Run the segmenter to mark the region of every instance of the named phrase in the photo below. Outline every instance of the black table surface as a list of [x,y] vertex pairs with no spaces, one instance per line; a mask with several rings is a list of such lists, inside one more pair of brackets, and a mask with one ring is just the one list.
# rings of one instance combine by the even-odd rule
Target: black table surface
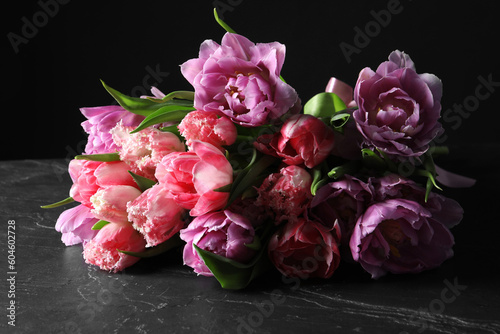
[[[60,234],[54,230],[55,221],[64,208],[45,210],[39,207],[67,197],[71,182],[67,173],[67,160],[25,160],[0,162],[1,207],[2,225],[1,258],[2,282],[0,294],[3,312],[0,333],[253,333],[500,333],[499,218],[493,212],[498,206],[497,164],[478,154],[473,164],[458,160],[447,163],[456,170],[470,172],[477,169],[477,185],[469,189],[446,190],[445,194],[459,201],[465,209],[464,221],[452,230],[456,239],[455,256],[439,268],[415,275],[390,275],[374,281],[357,266],[343,263],[330,280],[291,281],[282,279],[278,273],[254,281],[247,289],[236,291],[222,289],[215,279],[196,275],[190,268],[183,265],[180,249],[144,260],[120,273],[112,274],[84,263],[81,245],[66,247],[60,240]],[[8,225],[15,225],[15,274],[8,267]],[[15,300],[15,326],[9,325],[11,311],[6,308]]]

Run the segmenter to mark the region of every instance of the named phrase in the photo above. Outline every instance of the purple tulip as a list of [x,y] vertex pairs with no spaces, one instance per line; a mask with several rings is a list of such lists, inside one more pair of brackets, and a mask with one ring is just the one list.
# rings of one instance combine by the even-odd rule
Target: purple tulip
[[183,253],[184,263],[193,268],[196,273],[206,276],[214,276],[199,256],[193,244],[202,249],[235,261],[243,263],[248,262],[255,254],[255,250],[247,246],[253,242],[255,233],[251,223],[244,217],[227,210],[205,214],[197,217],[189,224],[187,228],[180,231],[180,238],[186,242]]
[[369,68],[365,68],[360,72],[354,92],[355,100],[359,108],[352,114],[364,139],[364,144],[369,147],[377,148],[390,155],[406,157],[418,157],[427,151],[430,143],[442,130],[442,125],[438,122],[441,108],[442,84],[439,78],[432,74],[417,74],[413,62],[407,54],[399,51],[394,51],[389,55],[389,60],[380,64],[375,73]]
[[61,239],[66,246],[69,246],[89,241],[97,234],[97,230],[91,230],[91,227],[99,220],[91,213],[91,209],[83,205],[79,205],[66,210],[60,214],[55,226],[56,231],[63,233]]
[[458,202],[454,200],[433,192],[429,193],[427,201],[425,201],[425,194],[426,190],[411,180],[407,179],[395,174],[390,174],[381,178],[371,179],[371,183],[375,190],[375,201],[383,201],[387,199],[393,199],[402,198],[413,201],[418,203],[431,213],[434,219],[440,222],[450,229],[459,223],[463,217],[463,209]]
[[120,120],[124,126],[137,127],[144,118],[144,116],[134,114],[119,106],[110,105],[112,106],[106,106],[86,108],[81,108],[80,111],[88,119],[81,124],[83,128],[88,135],[88,141],[85,148],[85,154],[111,153],[115,152],[119,149],[114,142],[110,133],[110,130],[115,127]]
[[280,79],[280,72],[284,62],[285,54],[285,46],[277,42],[255,44],[246,38],[236,34],[226,33],[220,45],[210,39],[200,45],[199,58],[191,59],[181,65],[181,71],[184,76],[195,88],[195,94],[194,105],[198,110],[213,111],[230,118],[234,122],[244,126],[252,127],[266,124],[283,116],[293,107],[293,112],[300,110],[300,101],[295,90]]
[[338,181],[329,183],[318,190],[311,203],[307,216],[320,222],[324,225],[331,228],[337,220],[341,233],[341,244],[347,245],[355,225],[359,217],[372,202],[373,193],[373,189],[371,185],[349,175],[345,175],[343,179]]
[[370,206],[358,220],[350,240],[350,246],[353,259],[361,264],[364,269],[371,274],[373,278],[379,278],[388,272],[395,273],[416,273],[439,266],[454,254],[452,248],[454,241],[453,236],[447,227],[442,223],[428,210],[416,202],[404,199],[389,199]]

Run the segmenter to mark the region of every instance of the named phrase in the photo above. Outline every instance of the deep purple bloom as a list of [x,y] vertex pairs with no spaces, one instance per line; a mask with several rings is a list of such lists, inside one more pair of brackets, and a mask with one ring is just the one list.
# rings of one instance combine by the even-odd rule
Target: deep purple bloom
[[388,272],[395,273],[416,273],[439,266],[454,254],[452,248],[454,241],[453,236],[447,227],[434,217],[432,213],[416,202],[404,199],[389,199],[370,206],[358,220],[350,240],[350,246],[353,259],[361,264],[364,269],[371,274],[373,278],[379,278]]
[[426,190],[413,181],[402,177],[396,174],[390,174],[380,178],[374,178],[370,181],[375,191],[374,196],[375,201],[383,201],[387,199],[393,199],[402,198],[413,201],[418,203],[431,213],[434,219],[440,222],[450,229],[458,224],[463,219],[463,209],[458,202],[454,200],[433,192],[430,193],[426,202],[425,195]]
[[255,250],[246,246],[254,241],[255,232],[249,220],[238,214],[226,210],[208,213],[197,217],[189,224],[187,228],[180,231],[180,238],[186,242],[183,253],[184,263],[193,268],[196,273],[206,276],[214,276],[200,257],[193,244],[202,249],[235,261],[243,263],[248,262],[255,254]]
[[373,194],[373,189],[371,185],[349,175],[345,175],[343,179],[335,182],[332,182],[320,188],[314,196],[308,211],[308,217],[318,221],[331,228],[337,220],[341,233],[341,244],[347,245],[357,220],[372,202]]
[[200,110],[217,112],[221,115],[225,115],[238,124],[251,127],[266,124],[283,116],[293,107],[293,112],[300,110],[300,103],[297,93],[292,87],[281,80],[279,76],[285,57],[285,46],[277,42],[255,44],[246,38],[237,34],[226,33],[220,45],[211,40],[207,40],[200,45],[199,58],[189,60],[181,65],[181,71],[184,76],[195,88],[194,107]]
[[360,73],[355,87],[354,96],[359,109],[354,112],[353,116],[362,135],[366,146],[379,149],[392,156],[417,157],[428,151],[429,144],[442,130],[442,125],[438,122],[441,108],[442,84],[439,78],[432,74],[417,74],[413,62],[407,54],[399,51],[393,51],[389,57],[389,61],[381,63],[375,72],[369,68],[364,68]]

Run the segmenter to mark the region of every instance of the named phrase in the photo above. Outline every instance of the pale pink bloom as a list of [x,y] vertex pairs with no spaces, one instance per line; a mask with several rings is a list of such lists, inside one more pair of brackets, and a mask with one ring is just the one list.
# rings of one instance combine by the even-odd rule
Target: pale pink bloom
[[119,252],[118,250],[136,252],[142,252],[145,248],[146,242],[140,233],[133,228],[131,223],[125,222],[120,223],[110,223],[104,226],[91,241],[85,244],[83,254],[86,263],[98,266],[104,270],[115,272],[120,271],[136,263],[140,258]]
[[211,144],[198,141],[192,141],[192,151],[188,152],[174,152],[164,157],[157,167],[155,176],[162,185],[171,192],[175,201],[184,208],[190,210],[190,216],[198,216],[213,211],[221,209],[225,206],[229,197],[229,192],[218,192],[214,190],[232,183],[233,179],[233,169],[223,153],[217,148]]
[[116,223],[123,222],[127,222],[127,203],[132,201],[141,195],[141,191],[134,187],[125,185],[116,185],[99,189],[90,199],[93,206],[92,212],[96,218],[107,221]]
[[141,233],[145,238],[147,243],[146,247],[151,247],[161,243],[169,239],[184,226],[183,215],[185,211],[174,201],[172,195],[161,184],[158,184],[148,189],[133,201],[128,203],[127,208],[128,216],[128,220],[133,223],[133,227]]
[[128,164],[133,172],[153,180],[156,166],[164,156],[172,152],[179,152],[185,150],[184,146],[177,136],[169,132],[163,132],[155,128],[149,127],[143,130],[133,134],[129,133],[135,128],[124,126],[120,121],[110,132],[114,142],[119,149],[120,159]]
[[166,95],[156,87],[152,86],[151,89],[151,94],[154,96],[150,96],[144,95],[140,96],[140,98],[144,98],[145,99],[150,98],[163,99]]
[[297,166],[289,166],[284,168],[278,173],[273,173],[266,178],[258,190],[258,198],[255,204],[268,208],[274,215],[276,224],[286,221],[295,220],[303,213],[312,199],[310,188],[312,182],[312,178],[306,170]]
[[120,161],[112,162],[101,162],[85,160],[72,160],[69,165],[69,173],[73,181],[73,184],[70,190],[70,196],[76,201],[81,203],[89,208],[93,208],[90,198],[101,188],[113,185],[127,185],[137,187],[136,183],[132,177],[128,172],[129,166],[125,163]]
[[89,207],[82,205],[78,205],[78,206],[68,209],[61,213],[56,223],[55,227],[56,231],[63,233],[61,239],[66,246],[70,246],[91,240],[95,235],[98,232],[90,228],[98,221],[91,212]]
[[198,140],[209,143],[219,148],[223,151],[222,146],[227,146],[232,144],[235,142],[237,135],[237,129],[233,122],[225,116],[220,116],[215,112],[211,112],[196,110],[186,115],[178,127],[181,134],[186,140],[186,144],[190,147],[192,140]]

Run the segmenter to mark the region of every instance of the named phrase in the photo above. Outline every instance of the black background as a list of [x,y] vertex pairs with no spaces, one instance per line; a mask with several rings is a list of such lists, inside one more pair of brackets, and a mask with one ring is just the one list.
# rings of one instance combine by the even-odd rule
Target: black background
[[[55,0],[16,2],[3,12],[5,25],[2,46],[6,55],[2,63],[4,124],[2,134],[3,142],[1,159],[69,158],[82,150],[86,137],[79,126],[84,119],[78,108],[111,104],[113,100],[100,85],[99,78],[122,92],[130,94],[146,91],[142,81],[148,76],[147,68],[158,69],[163,73],[158,88],[165,92],[191,88],[180,72],[179,65],[188,59],[197,57],[199,45],[206,39],[220,40],[225,31],[213,20],[212,9],[218,7],[224,20],[238,32],[255,42],[279,41],[287,46],[287,54],[282,75],[297,91],[303,102],[324,89],[332,75],[354,86],[359,70],[367,66],[374,69],[395,49],[403,50],[413,58],[419,73],[433,73],[442,79],[444,87],[443,112],[475,95],[479,75],[500,83],[500,73],[496,23],[498,11],[493,1],[444,3],[436,1],[399,0],[399,13],[391,15],[389,23],[377,31],[373,14],[398,1],[306,1],[259,1],[237,0],[195,1],[119,1],[93,2],[69,1],[56,7],[50,6],[53,15],[41,14],[44,10],[41,3],[55,3]],[[449,136],[445,144],[458,149],[457,154],[465,153],[461,148],[498,143],[498,131],[500,86],[464,116],[453,113],[448,114],[453,121],[443,122]],[[355,46],[355,26],[364,31],[367,27],[372,29],[369,42],[347,61],[339,45],[343,42]],[[17,54],[8,38],[14,34],[22,37],[26,21],[38,24],[37,31],[19,45]],[[149,79],[146,86],[156,81]]]

